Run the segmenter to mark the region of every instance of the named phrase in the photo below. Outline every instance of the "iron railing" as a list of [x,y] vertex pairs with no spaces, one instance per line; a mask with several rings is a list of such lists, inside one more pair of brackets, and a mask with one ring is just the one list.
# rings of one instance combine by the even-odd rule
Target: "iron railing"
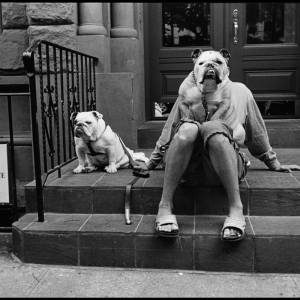
[[38,41],[23,53],[23,61],[25,69],[29,78],[31,103],[31,111],[32,133],[37,202],[38,222],[44,222],[43,194],[43,188],[49,175],[57,170],[59,178],[61,176],[61,168],[72,161],[76,159],[76,155],[74,145],[74,138],[73,125],[70,119],[72,112],[96,110],[96,90],[95,67],[99,59],[95,57],[45,41]]

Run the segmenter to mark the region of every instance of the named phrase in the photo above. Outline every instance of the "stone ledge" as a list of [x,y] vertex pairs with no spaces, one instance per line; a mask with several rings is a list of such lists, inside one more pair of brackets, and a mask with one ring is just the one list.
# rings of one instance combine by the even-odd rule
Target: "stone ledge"
[[156,236],[154,228],[155,215],[142,216],[138,215],[132,215],[132,225],[125,225],[124,215],[117,214],[107,215],[74,214],[70,215],[58,214],[45,214],[45,223],[38,223],[36,214],[28,214],[13,224],[13,253],[24,262],[29,263],[113,267],[153,268],[233,272],[300,273],[300,235],[298,230],[300,223],[300,217],[247,217],[246,237],[243,241],[232,243],[220,241],[220,232],[226,216],[177,216],[180,232],[179,237],[166,239]]

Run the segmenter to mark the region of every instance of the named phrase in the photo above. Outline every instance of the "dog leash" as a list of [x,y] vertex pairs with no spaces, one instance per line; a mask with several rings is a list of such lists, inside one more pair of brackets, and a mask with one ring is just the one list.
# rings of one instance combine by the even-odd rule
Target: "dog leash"
[[[133,175],[137,176],[129,183],[128,183],[126,187],[125,200],[125,223],[126,225],[130,225],[132,223],[130,219],[130,204],[131,192],[132,186],[142,177],[147,179],[150,175],[150,171],[145,171],[141,169],[142,170],[133,170]],[[117,135],[125,152],[129,159],[130,163],[133,167],[138,165],[130,153],[127,149],[124,143],[118,134]]]
[[193,69],[193,76],[194,82],[197,88],[202,95],[203,93],[202,104],[203,106],[206,114],[205,117],[205,122],[209,120],[209,114],[208,105],[206,99],[206,93],[205,93],[199,89],[199,86],[198,88],[197,83],[194,71]]

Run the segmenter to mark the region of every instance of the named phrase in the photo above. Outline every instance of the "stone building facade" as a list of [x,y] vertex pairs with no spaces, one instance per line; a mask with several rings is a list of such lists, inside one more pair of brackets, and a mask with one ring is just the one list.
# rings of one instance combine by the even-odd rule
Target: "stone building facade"
[[[0,90],[5,91],[27,88],[29,81],[23,68],[22,55],[25,50],[39,39],[48,41],[94,56],[99,59],[96,69],[97,94],[96,103],[97,110],[103,114],[105,120],[113,129],[121,135],[126,145],[132,149],[137,149],[137,128],[145,122],[145,101],[144,66],[143,3],[102,3],[98,2],[88,3],[51,3],[1,2],[0,25]],[[27,96],[17,96],[12,100],[16,165],[16,172],[19,203],[23,201],[23,186],[34,179],[33,170],[30,119],[30,104]],[[0,121],[0,141],[9,141],[7,106],[6,97],[0,97],[1,102]]]

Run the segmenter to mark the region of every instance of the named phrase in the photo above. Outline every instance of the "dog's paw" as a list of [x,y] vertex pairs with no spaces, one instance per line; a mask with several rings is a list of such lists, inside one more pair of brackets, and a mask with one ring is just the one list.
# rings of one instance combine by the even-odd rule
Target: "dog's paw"
[[85,167],[85,169],[87,173],[95,171],[99,168],[98,167],[93,165],[88,165],[90,166]]
[[112,173],[116,173],[117,171],[117,169],[115,165],[109,165],[104,168],[106,172],[112,174]]
[[86,168],[81,166],[79,166],[73,170],[73,173],[76,174],[85,173],[86,172]]

